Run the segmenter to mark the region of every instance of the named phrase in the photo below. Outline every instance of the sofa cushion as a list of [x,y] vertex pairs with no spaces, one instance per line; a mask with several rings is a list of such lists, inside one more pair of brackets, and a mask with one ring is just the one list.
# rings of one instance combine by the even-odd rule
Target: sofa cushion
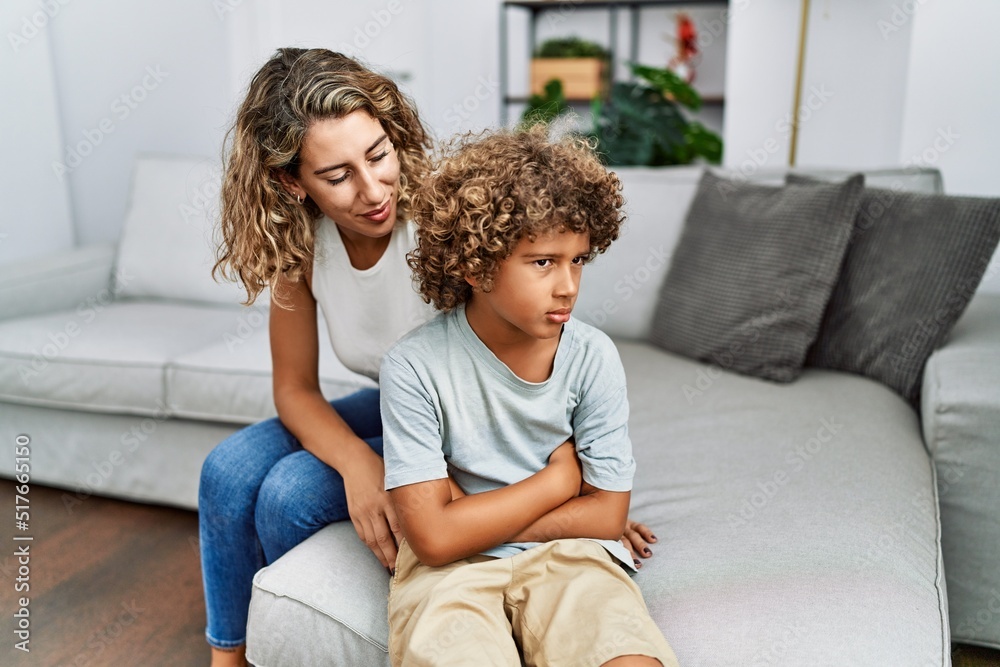
[[723,179],[706,170],[685,221],[685,227],[661,291],[650,339],[665,349],[697,359],[711,361],[723,368],[787,383],[797,377],[810,344],[814,340],[825,306],[835,283],[863,189],[863,177],[858,175],[839,185],[771,187]]
[[649,346],[618,344],[629,379],[630,431],[638,464],[631,509],[635,519],[648,522],[660,540],[659,549],[637,578],[651,611],[672,642],[681,664],[886,665],[950,665],[950,642],[933,471],[921,438],[918,416],[899,396],[879,383],[858,376],[807,368],[793,385],[774,384],[649,352]]
[[350,522],[341,522],[326,527],[255,575],[247,631],[247,658],[253,664],[271,667],[336,664],[354,667],[387,666],[388,614],[387,610],[389,575],[359,538]]
[[216,283],[211,276],[215,250],[213,228],[218,216],[218,198],[222,172],[214,162],[206,159],[145,155],[137,158],[133,172],[127,212],[116,261],[119,279],[116,294],[121,297],[176,299],[236,305],[245,299],[245,293],[233,283]]
[[[166,377],[168,406],[172,413],[181,417],[216,420],[250,424],[276,415],[273,396],[271,353],[269,343],[267,309],[256,306],[243,310],[235,325],[220,338],[206,346],[178,356],[169,364]],[[375,382],[344,367],[333,352],[325,322],[318,322],[319,344],[319,374],[322,393],[329,400],[339,398],[364,388],[377,386]]]
[[[1000,238],[1000,199],[909,193],[890,189],[866,188],[840,275],[825,313],[818,337],[806,356],[808,365],[858,373],[885,383],[918,407],[924,366],[931,352],[942,343],[979,285]],[[802,183],[801,177],[789,176],[790,183]]]
[[[914,411],[892,391],[868,378],[808,368],[795,385],[777,384],[727,372],[665,352],[648,344],[618,341],[629,382],[631,436],[638,465],[630,516],[650,525],[660,540],[636,577],[651,613],[683,665],[947,665],[950,651],[933,477]],[[389,577],[346,522],[325,528],[256,575],[248,625],[248,657],[252,663],[274,667],[311,664],[388,665],[386,607]]]
[[[666,274],[703,169],[695,166],[669,167],[616,167],[615,171],[622,183],[627,219],[620,238],[586,270],[574,315],[614,336],[625,339],[649,340],[660,287]],[[865,183],[874,186],[924,192],[941,192],[941,176],[937,169],[908,167],[904,168],[864,170]],[[754,169],[746,178],[738,172],[717,170],[720,175],[776,185],[783,185],[788,169]],[[846,178],[852,173],[846,170],[809,168],[795,171],[824,178]]]
[[180,355],[212,344],[237,326],[241,310],[238,306],[225,307],[204,305],[133,301],[111,302],[110,298],[83,303],[75,310],[0,322],[0,399],[11,402],[83,410],[152,415],[163,415],[165,408],[164,370],[169,362]]
[[955,326],[946,345],[930,356],[924,373],[921,411],[924,438],[936,465],[942,522],[942,540],[953,639],[959,642],[1000,647],[1000,518],[1000,346],[1000,294],[982,293],[973,298],[965,313]]
[[0,264],[0,321],[70,309],[96,296],[110,296],[112,287],[112,267],[116,250],[114,244],[93,244],[49,255]]
[[647,339],[650,332],[659,288],[663,281],[682,230],[685,216],[698,184],[703,169],[685,166],[665,168],[616,168],[616,173],[623,184],[624,208],[627,218],[620,236],[605,253],[596,257],[584,271],[574,315],[616,337],[625,338]]

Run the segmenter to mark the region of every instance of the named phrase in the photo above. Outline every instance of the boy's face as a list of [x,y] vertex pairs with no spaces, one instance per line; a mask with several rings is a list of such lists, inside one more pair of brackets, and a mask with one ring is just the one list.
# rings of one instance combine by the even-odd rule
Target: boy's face
[[583,267],[590,253],[590,234],[562,231],[552,231],[532,241],[523,237],[510,256],[501,263],[491,292],[475,290],[467,309],[470,319],[475,318],[477,333],[485,334],[494,342],[511,344],[531,339],[551,339],[560,336],[562,324],[568,321],[577,297]]

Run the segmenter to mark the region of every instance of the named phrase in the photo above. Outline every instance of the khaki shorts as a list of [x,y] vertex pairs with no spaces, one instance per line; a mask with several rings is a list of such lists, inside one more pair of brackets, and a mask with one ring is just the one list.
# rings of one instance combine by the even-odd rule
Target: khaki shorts
[[674,653],[649,615],[639,588],[601,545],[585,539],[554,540],[507,559],[478,555],[436,568],[421,565],[405,541],[400,546],[389,597],[389,650],[392,666],[401,667],[468,665],[478,667],[497,665],[520,667],[522,652],[525,665],[595,667],[622,655],[642,655],[656,658],[666,667],[678,665]]

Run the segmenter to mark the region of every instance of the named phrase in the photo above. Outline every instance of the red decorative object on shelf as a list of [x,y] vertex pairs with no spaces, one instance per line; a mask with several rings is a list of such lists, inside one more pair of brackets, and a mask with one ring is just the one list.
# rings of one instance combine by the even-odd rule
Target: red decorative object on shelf
[[689,83],[693,83],[696,77],[696,69],[697,63],[700,59],[697,44],[697,31],[694,23],[686,13],[679,11],[676,15],[676,32],[677,54],[667,63],[667,67]]

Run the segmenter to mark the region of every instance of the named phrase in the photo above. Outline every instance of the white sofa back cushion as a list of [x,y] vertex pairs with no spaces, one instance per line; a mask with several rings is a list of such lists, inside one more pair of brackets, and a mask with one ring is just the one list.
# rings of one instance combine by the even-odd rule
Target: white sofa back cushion
[[648,336],[659,292],[703,168],[686,166],[671,168],[651,168],[627,167],[614,169],[622,183],[627,218],[620,237],[584,271],[574,315],[613,336],[624,338],[644,338]]
[[218,217],[221,171],[217,162],[204,158],[144,155],[137,158],[132,178],[129,203],[116,261],[116,297],[157,298],[216,303],[237,304],[246,296],[234,283],[216,283],[210,275],[214,260],[214,230]]

